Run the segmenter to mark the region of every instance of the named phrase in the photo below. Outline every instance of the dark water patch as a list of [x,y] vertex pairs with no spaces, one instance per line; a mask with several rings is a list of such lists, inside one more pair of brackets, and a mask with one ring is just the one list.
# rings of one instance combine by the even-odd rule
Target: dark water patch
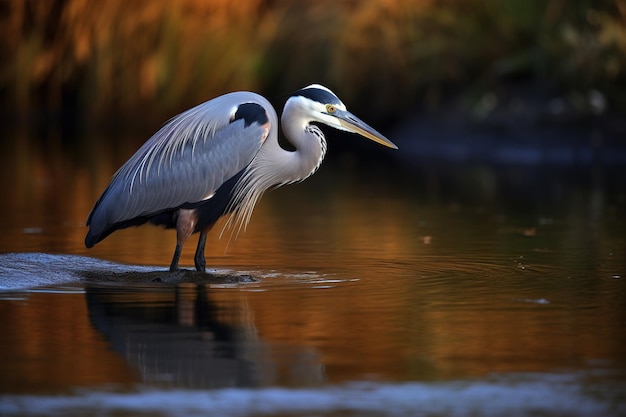
[[[262,352],[269,350],[268,344],[232,317],[237,311],[234,306],[222,306],[209,296],[211,290],[207,285],[183,284],[174,286],[160,286],[160,291],[154,291],[154,286],[102,286],[89,284],[85,290],[85,300],[91,324],[108,342],[111,349],[125,360],[142,383],[164,387],[194,389],[209,389],[235,387],[256,387],[275,379]],[[315,368],[317,362],[312,362],[310,367]],[[225,315],[231,320],[224,320]]]

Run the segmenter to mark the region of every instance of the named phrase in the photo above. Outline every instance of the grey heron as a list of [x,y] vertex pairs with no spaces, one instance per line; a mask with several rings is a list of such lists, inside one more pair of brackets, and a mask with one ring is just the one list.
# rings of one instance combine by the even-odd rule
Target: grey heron
[[339,98],[329,89],[318,84],[312,84],[293,93],[286,101],[281,118],[282,133],[296,150],[285,150],[278,143],[278,119],[276,111],[264,97],[252,92],[233,92],[205,102],[174,117],[165,124],[117,171],[89,214],[86,224],[89,228],[84,243],[89,249],[115,231],[123,228],[150,223],[176,229],[177,241],[170,267],[171,272],[177,270],[182,247],[192,234],[200,233],[194,260],[196,271],[206,271],[204,252],[207,234],[221,216],[231,214],[228,223],[237,233],[248,224],[255,204],[267,189],[303,180],[315,172],[323,160],[326,150],[326,142],[323,133],[314,123],[321,123],[340,130],[352,132],[391,148],[397,149],[396,145],[348,111]]

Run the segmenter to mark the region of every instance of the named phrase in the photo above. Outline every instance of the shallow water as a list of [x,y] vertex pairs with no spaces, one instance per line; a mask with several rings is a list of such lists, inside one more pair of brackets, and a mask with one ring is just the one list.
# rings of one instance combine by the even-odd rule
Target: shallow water
[[[133,151],[132,146],[106,147],[93,138],[87,146],[98,151],[73,154],[60,145],[45,145],[26,140],[3,144],[1,193],[8,197],[0,210],[0,415],[214,415],[348,416],[483,415],[614,416],[626,414],[626,185],[621,167],[500,167],[479,163],[464,165],[388,158],[382,161],[358,161],[355,155],[338,155],[306,182],[268,193],[257,208],[247,231],[234,238],[217,226],[208,242],[207,259],[212,278],[198,282],[193,274],[165,274],[174,244],[174,233],[148,226],[117,232],[91,250],[84,249],[84,219],[114,170]],[[190,241],[183,254],[183,264],[190,268],[195,242]]]

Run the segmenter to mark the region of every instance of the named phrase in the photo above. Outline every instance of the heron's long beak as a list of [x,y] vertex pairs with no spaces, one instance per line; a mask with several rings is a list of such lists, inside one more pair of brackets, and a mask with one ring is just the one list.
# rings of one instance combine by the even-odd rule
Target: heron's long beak
[[348,111],[338,109],[331,115],[337,117],[342,128],[350,132],[356,133],[364,137],[383,145],[395,149],[399,149],[396,145],[374,129]]

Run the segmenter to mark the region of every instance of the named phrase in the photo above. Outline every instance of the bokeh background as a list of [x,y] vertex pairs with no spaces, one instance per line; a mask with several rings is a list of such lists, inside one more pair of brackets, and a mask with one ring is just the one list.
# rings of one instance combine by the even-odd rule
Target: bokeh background
[[626,3],[616,0],[552,0],[538,1],[516,0],[359,0],[248,0],[237,2],[225,0],[132,1],[46,0],[3,0],[0,4],[0,99],[4,125],[17,123],[59,125],[66,133],[92,125],[152,127],[186,108],[228,91],[248,89],[276,98],[316,81],[333,88],[355,113],[376,126],[389,126],[427,112],[442,110],[478,123],[497,113],[510,118],[528,117],[531,122],[548,120],[563,123],[601,123],[604,135],[625,136],[626,129],[619,119],[626,107]]

